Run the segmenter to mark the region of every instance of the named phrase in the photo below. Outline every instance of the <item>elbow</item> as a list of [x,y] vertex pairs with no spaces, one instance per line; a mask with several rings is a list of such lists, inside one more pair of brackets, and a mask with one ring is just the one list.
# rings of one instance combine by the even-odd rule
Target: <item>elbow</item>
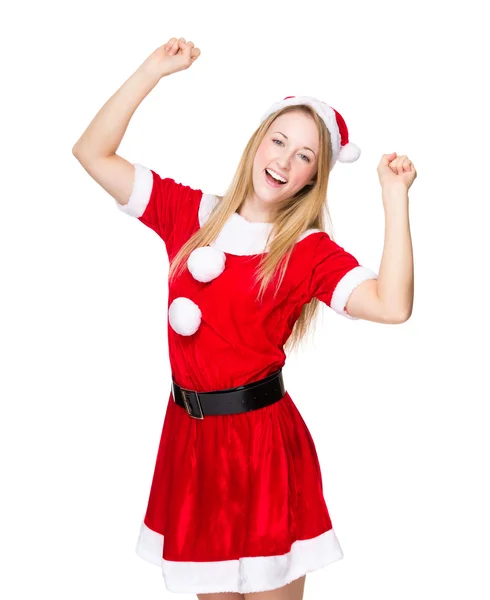
[[411,316],[412,312],[411,308],[409,309],[397,314],[391,318],[389,322],[393,324],[401,324],[407,322]]
[[94,150],[82,149],[78,142],[72,147],[72,153],[75,157],[80,163],[85,164],[92,162],[97,159],[113,156],[113,153],[106,153],[94,152]]
[[93,149],[89,149],[86,144],[81,142],[79,139],[75,144],[72,149],[72,153],[79,161],[83,158],[92,157],[94,153]]
[[72,153],[77,159],[79,156],[79,149],[76,142],[72,149]]

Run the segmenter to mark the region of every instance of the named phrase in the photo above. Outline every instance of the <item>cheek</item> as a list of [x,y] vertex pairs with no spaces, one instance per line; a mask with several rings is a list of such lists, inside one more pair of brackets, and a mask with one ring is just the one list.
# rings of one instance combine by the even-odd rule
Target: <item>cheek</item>
[[295,185],[300,189],[302,188],[312,179],[314,171],[308,167],[304,168],[292,169],[292,178],[294,178]]
[[262,144],[258,149],[256,153],[255,163],[257,168],[262,169],[268,164],[268,155],[266,147]]

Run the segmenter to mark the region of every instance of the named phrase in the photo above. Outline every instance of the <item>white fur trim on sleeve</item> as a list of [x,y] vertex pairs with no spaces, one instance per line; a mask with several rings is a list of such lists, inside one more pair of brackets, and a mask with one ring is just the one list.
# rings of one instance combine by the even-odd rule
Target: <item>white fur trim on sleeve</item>
[[374,271],[362,266],[356,266],[343,276],[343,277],[338,283],[332,296],[330,307],[339,314],[347,318],[354,320],[358,320],[358,318],[350,315],[345,311],[345,306],[351,294],[358,285],[369,279],[377,279],[377,275]]
[[134,174],[134,180],[131,194],[128,203],[123,205],[116,201],[117,207],[123,212],[134,217],[138,217],[142,216],[149,202],[153,185],[153,175],[150,169],[140,164],[134,164],[135,173]]

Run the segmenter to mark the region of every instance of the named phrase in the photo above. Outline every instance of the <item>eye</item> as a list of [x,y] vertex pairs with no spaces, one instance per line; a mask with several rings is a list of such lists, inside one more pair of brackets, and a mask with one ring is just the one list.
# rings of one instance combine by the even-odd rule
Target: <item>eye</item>
[[[307,162],[311,162],[309,157],[303,154],[300,155],[305,158]],[[282,140],[274,139],[271,141],[276,142],[280,142],[278,143],[283,144]]]

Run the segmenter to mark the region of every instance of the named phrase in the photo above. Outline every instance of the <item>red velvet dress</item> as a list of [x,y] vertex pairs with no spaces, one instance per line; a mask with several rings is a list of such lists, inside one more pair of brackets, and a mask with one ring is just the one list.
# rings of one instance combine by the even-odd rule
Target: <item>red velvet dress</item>
[[[274,589],[343,557],[324,499],[319,461],[310,432],[288,392],[271,406],[235,415],[205,416],[203,420],[193,419],[173,399],[169,382],[169,395],[148,503],[135,551],[142,558],[161,567],[167,590],[174,592],[201,593],[233,591],[243,593]],[[251,285],[271,224],[253,223],[234,213],[211,246],[196,249],[189,258],[187,270],[168,288],[168,351],[173,377],[180,386],[198,391],[211,391],[243,385],[265,377],[285,365],[284,346],[304,304],[317,297],[345,318],[353,318],[343,310],[351,291],[364,280],[377,277],[320,230],[307,230],[296,243],[278,295],[274,299],[268,290],[261,305],[256,300],[258,288]],[[152,229],[163,239],[170,260],[187,240],[203,225],[217,202],[217,197],[178,183],[136,163],[134,187],[128,204],[116,206]]]

